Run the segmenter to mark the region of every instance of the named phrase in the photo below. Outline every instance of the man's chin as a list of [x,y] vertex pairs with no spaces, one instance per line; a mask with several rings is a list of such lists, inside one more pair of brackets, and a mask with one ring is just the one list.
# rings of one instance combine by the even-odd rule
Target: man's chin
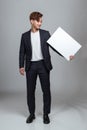
[[38,30],[41,28],[39,27],[37,28],[35,29]]

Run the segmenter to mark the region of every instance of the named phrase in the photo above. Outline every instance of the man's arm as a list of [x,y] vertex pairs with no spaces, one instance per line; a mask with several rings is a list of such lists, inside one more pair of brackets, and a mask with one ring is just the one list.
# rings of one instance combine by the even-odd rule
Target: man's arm
[[25,49],[23,36],[22,34],[21,39],[21,40],[19,52],[19,70],[20,74],[24,75],[24,66],[25,54]]

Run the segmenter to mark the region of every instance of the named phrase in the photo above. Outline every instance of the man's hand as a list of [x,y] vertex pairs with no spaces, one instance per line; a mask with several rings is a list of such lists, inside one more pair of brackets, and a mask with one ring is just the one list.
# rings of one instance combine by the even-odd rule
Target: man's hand
[[74,55],[71,55],[69,56],[70,60],[74,59]]
[[24,75],[24,70],[25,72],[24,68],[20,68],[19,71],[21,75]]

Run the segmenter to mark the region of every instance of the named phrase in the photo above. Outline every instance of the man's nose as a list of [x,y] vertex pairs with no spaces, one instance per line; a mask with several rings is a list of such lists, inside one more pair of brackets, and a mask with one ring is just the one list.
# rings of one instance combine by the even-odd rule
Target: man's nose
[[41,22],[37,23],[40,25],[41,25]]
[[41,26],[41,23],[38,25]]

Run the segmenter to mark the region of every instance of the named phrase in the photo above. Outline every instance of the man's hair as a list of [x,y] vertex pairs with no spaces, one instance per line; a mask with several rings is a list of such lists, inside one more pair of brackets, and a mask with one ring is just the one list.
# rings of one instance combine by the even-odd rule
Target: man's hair
[[40,17],[44,16],[43,15],[42,13],[38,12],[32,12],[29,17],[31,19],[29,20],[34,20],[39,21]]

